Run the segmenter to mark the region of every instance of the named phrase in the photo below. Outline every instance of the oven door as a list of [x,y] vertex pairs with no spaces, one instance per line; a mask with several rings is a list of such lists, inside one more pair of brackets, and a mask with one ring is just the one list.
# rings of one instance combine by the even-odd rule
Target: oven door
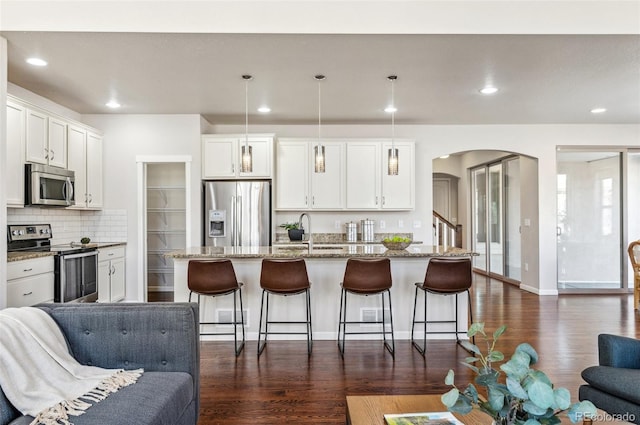
[[63,303],[70,302],[94,302],[98,299],[97,289],[98,253],[96,249],[92,251],[74,254],[58,254],[56,262],[56,275],[54,301]]

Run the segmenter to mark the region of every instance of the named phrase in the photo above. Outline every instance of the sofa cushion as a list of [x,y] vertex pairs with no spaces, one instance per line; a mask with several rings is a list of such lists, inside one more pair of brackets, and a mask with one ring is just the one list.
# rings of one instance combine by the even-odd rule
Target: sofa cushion
[[636,404],[640,404],[640,369],[631,369],[603,366],[591,366],[582,371],[582,378],[593,387],[609,394]]
[[[139,379],[137,383],[121,389],[104,400],[91,406],[83,415],[71,417],[71,421],[76,425],[101,425],[117,423],[119,425],[173,425],[180,422],[181,417],[192,401],[193,397],[193,381],[190,374],[182,372],[145,372]],[[30,417],[22,417],[9,424],[14,425],[28,424],[34,419]]]

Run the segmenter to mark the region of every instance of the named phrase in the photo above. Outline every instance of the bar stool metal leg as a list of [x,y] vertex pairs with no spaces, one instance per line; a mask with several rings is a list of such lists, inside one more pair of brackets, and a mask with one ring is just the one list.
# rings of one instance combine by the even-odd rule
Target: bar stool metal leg
[[[261,309],[260,313],[259,326],[258,343],[257,352],[259,358],[266,345],[268,334],[268,305],[269,295],[267,291],[263,290],[261,301]],[[263,321],[263,312],[265,304],[265,294],[266,296],[266,305],[265,318],[266,316],[265,325],[265,331],[262,330],[263,326],[262,327]],[[265,337],[264,342],[261,342],[261,338],[264,333]]]
[[345,342],[346,332],[346,317],[347,291],[344,289],[342,289],[341,294],[340,312],[339,319],[338,344],[341,356],[344,357]]
[[[418,294],[418,287],[416,287],[415,292],[414,302],[413,317],[411,335],[411,340],[412,344],[423,357],[425,356],[426,344],[426,337],[427,333],[426,324],[426,296],[426,292],[423,291],[425,299],[424,306],[424,322],[416,321],[417,302]],[[423,336],[423,342],[421,347],[414,338],[414,331],[416,323],[424,323]]]
[[[382,322],[383,332],[383,336],[384,344],[386,348],[394,358],[395,356],[395,341],[393,331],[393,319],[392,312],[391,297],[390,290],[385,290],[387,291],[381,293],[382,299],[382,314],[383,318]],[[386,329],[386,325],[384,304],[384,298],[385,300],[384,293],[387,292],[388,298],[389,310],[391,341],[391,347],[386,338],[387,333]]]
[[307,317],[307,333],[308,353],[309,357],[312,353],[313,343],[312,330],[311,307],[310,296],[310,292],[308,288],[305,292],[306,292]]
[[242,292],[241,288],[237,291],[239,296],[240,306],[240,311],[241,319],[240,323],[242,335],[242,339],[240,343],[238,343],[237,332],[238,320],[237,322],[236,293],[233,294],[233,311],[234,333],[234,339],[235,353],[237,357],[240,354],[244,347],[245,341],[244,316],[242,298]]

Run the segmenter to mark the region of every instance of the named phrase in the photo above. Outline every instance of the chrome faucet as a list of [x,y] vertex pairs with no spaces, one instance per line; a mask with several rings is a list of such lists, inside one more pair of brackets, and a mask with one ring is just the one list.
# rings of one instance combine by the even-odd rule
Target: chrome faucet
[[299,218],[299,228],[303,228],[302,223],[303,217],[307,216],[308,224],[308,247],[309,251],[311,251],[313,247],[312,235],[311,228],[311,221],[310,216],[306,213],[302,213]]

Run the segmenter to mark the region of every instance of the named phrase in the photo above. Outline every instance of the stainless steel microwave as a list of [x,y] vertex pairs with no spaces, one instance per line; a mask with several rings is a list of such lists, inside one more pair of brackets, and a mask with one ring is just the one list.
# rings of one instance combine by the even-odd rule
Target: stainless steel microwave
[[25,205],[40,206],[60,206],[65,207],[75,205],[74,187],[75,181],[75,175],[74,171],[38,164],[26,164],[25,169]]

